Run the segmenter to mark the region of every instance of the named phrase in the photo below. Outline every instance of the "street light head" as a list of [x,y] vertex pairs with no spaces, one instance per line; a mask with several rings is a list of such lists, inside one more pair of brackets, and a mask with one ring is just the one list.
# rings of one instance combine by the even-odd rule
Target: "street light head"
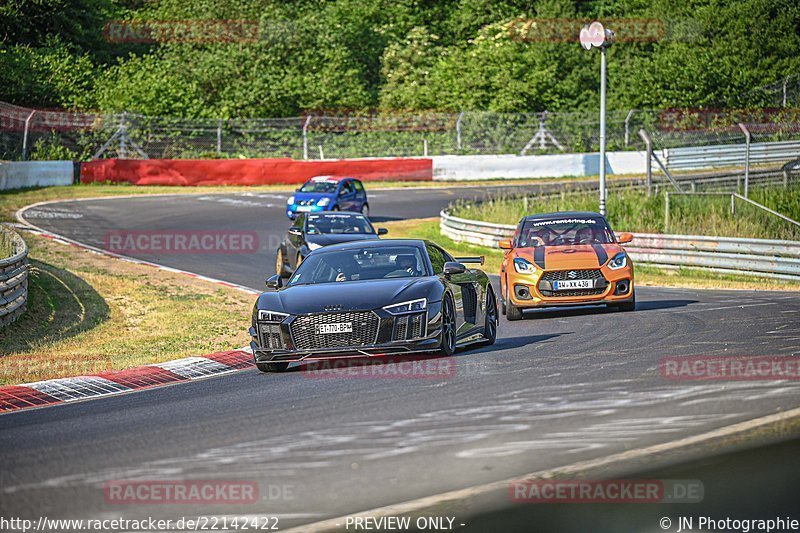
[[600,22],[596,21],[586,25],[581,29],[579,38],[582,46],[587,50],[589,50],[594,47],[601,47],[605,39],[605,34],[603,25]]
[[604,32],[605,34],[605,41],[603,45],[606,48],[614,44],[615,40],[615,36],[614,32],[610,29],[606,28]]
[[604,28],[603,24],[598,21],[595,21],[590,24],[586,25],[581,29],[579,38],[581,45],[584,49],[589,50],[592,48],[605,48],[614,43],[614,33],[609,29]]

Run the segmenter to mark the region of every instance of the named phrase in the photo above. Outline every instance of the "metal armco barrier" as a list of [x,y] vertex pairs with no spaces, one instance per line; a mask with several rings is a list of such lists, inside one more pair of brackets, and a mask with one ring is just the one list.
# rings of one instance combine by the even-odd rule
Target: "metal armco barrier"
[[1,225],[0,232],[12,240],[14,253],[11,257],[0,259],[0,328],[14,321],[24,312],[27,303],[28,287],[28,248],[24,240],[15,232]]
[[[800,241],[793,241],[700,236],[671,235],[635,233],[633,242],[625,247],[634,261],[643,264],[671,268],[683,267],[705,269],[714,271],[780,279],[800,280]],[[495,247],[500,240],[512,236],[517,226],[490,223],[459,218],[442,211],[440,215],[440,226],[442,234],[456,241]]]
[[[746,156],[746,144],[734,144],[732,145],[717,145],[663,149],[663,159],[668,169],[691,169],[717,167],[741,166],[745,164]],[[800,141],[788,141],[757,143],[750,144],[749,164],[783,163],[800,157]]]

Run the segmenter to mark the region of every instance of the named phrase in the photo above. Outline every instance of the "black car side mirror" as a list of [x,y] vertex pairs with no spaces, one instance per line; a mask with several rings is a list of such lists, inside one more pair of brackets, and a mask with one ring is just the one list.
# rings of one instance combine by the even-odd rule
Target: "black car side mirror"
[[268,289],[272,289],[276,290],[283,287],[283,281],[280,275],[274,275],[266,280],[266,285]]
[[288,233],[294,235],[298,236],[302,235],[302,231],[300,228],[292,226],[288,231]]
[[455,262],[446,262],[444,266],[443,273],[448,276],[453,275],[461,274],[465,273],[467,269],[466,266],[461,263]]
[[378,228],[377,233],[379,235],[384,235],[388,234],[389,230],[386,228]]

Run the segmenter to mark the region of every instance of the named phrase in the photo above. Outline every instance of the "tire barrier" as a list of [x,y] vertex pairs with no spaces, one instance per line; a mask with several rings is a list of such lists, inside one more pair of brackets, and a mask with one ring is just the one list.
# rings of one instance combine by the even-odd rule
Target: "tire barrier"
[[0,327],[9,324],[18,318],[25,310],[27,302],[28,289],[28,247],[24,240],[15,232],[5,226],[0,226],[0,237],[12,243],[12,253],[10,257],[0,259]]

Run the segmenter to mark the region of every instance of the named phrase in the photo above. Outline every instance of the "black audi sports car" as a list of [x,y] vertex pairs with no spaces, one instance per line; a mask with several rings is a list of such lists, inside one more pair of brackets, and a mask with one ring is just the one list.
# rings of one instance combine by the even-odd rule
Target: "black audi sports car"
[[366,216],[360,213],[342,212],[325,212],[323,213],[299,213],[278,248],[276,262],[276,273],[282,277],[289,277],[306,256],[312,251],[321,247],[344,242],[359,241],[375,239],[389,232],[384,228],[375,228]]
[[463,263],[483,263],[483,257],[455,258],[433,242],[418,240],[372,240],[331,245],[312,251],[286,283],[278,274],[267,280],[269,291],[261,294],[254,307],[250,331],[251,343],[257,368],[265,372],[284,371],[290,362],[323,358],[437,352],[443,355],[452,355],[457,347],[479,342],[491,344],[496,340],[498,315],[497,301],[488,276],[480,269],[468,269]]

